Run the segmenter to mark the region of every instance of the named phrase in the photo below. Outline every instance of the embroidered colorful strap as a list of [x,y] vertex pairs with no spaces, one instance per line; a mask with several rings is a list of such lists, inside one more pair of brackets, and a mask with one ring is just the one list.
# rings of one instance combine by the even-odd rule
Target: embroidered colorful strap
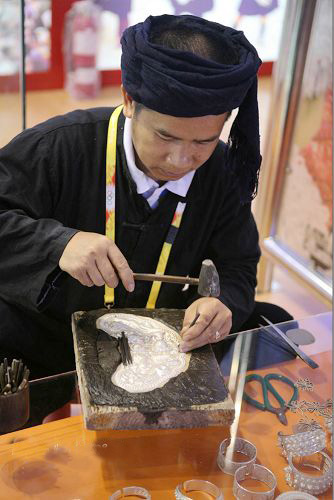
[[[115,209],[116,187],[116,156],[117,130],[118,118],[124,106],[120,106],[115,109],[110,118],[108,130],[106,161],[106,236],[115,242]],[[172,247],[179,229],[186,204],[179,201],[171,225],[168,232],[166,240],[163,245],[156,270],[156,274],[164,274]],[[146,308],[151,309],[155,308],[162,282],[153,282],[147,304]],[[114,289],[105,285],[105,289],[104,302],[106,307],[113,307],[115,298]]]
[[[174,243],[178,230],[180,226],[183,214],[185,207],[186,203],[179,202],[176,209],[172,222],[167,235],[166,241],[164,242],[156,270],[156,274],[164,274],[173,243]],[[151,290],[146,307],[148,309],[154,309],[162,283],[162,282],[155,281],[152,285]]]
[[[117,134],[117,130],[118,118],[123,108],[122,104],[114,110],[110,118],[108,130],[106,160],[106,236],[115,242],[115,208],[116,186],[116,156]],[[105,285],[105,289],[104,302],[107,307],[113,307],[115,298],[114,295],[114,289]]]

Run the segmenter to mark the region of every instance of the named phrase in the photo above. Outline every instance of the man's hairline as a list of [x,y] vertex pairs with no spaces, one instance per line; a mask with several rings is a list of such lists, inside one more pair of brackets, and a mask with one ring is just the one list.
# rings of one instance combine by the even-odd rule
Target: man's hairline
[[[134,104],[134,116],[132,117],[136,118],[136,115],[138,115],[142,109],[143,109],[150,112],[153,112],[156,111],[152,109],[137,101],[133,100]],[[227,115],[226,119],[224,123],[229,119],[231,115],[233,110],[229,110],[231,111],[227,111],[224,113],[223,114],[227,113]],[[168,115],[171,116],[175,116],[173,115]]]

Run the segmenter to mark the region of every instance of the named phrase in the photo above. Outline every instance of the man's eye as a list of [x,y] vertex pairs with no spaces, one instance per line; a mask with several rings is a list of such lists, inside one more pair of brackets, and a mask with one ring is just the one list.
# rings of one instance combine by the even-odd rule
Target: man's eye
[[158,137],[162,140],[168,142],[172,140],[173,139],[167,136],[163,136],[158,134]]
[[215,141],[213,140],[208,140],[204,141],[198,141],[197,144],[202,145],[209,145],[213,143]]

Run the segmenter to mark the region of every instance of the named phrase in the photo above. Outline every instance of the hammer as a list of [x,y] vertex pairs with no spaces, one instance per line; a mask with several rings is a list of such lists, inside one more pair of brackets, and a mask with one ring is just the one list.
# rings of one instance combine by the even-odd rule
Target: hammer
[[220,294],[220,287],[219,276],[214,264],[211,260],[207,259],[202,262],[199,278],[195,278],[179,276],[152,274],[134,273],[133,275],[135,280],[148,281],[159,281],[169,283],[197,285],[199,295],[207,297],[218,297]]

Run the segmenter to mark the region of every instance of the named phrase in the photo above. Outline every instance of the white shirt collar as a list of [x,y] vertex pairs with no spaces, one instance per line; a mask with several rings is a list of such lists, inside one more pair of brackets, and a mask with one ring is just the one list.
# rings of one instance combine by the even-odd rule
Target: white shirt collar
[[[158,188],[159,184],[149,177],[136,166],[135,161],[134,150],[132,142],[132,123],[130,118],[125,118],[123,141],[124,148],[126,159],[130,174],[137,187],[137,193],[141,194],[147,191],[153,187]],[[184,197],[186,196],[195,172],[191,171],[179,180],[165,182],[167,183],[162,186],[166,189],[180,196]]]

